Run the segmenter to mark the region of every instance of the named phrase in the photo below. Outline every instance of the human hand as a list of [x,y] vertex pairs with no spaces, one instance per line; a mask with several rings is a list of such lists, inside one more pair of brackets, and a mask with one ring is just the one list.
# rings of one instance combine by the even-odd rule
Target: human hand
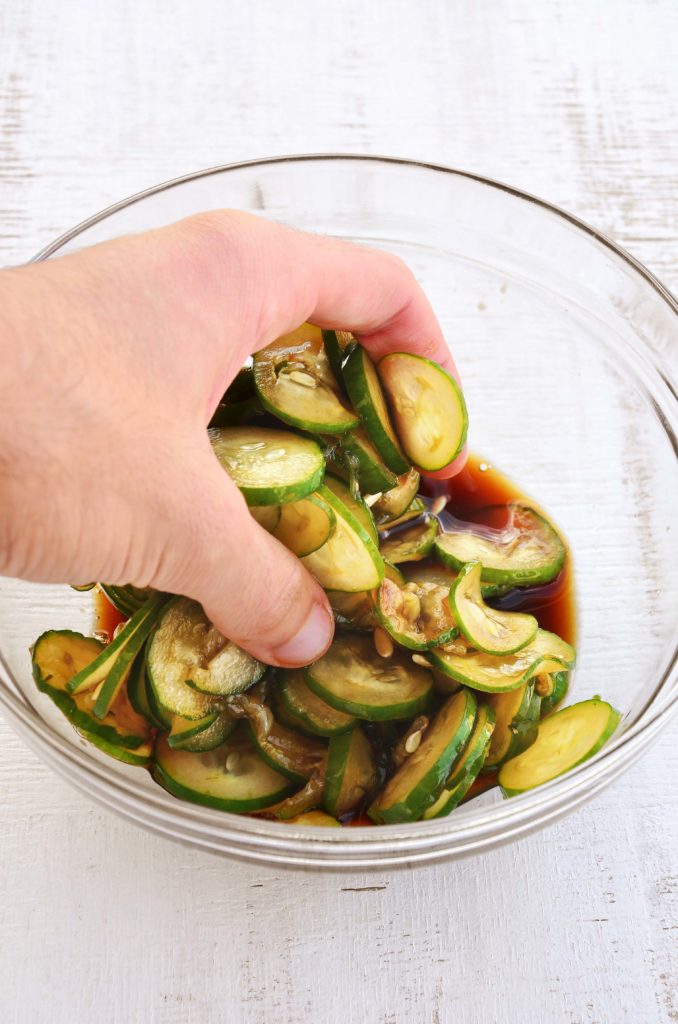
[[[433,358],[456,376],[454,365],[430,305],[406,265],[390,255],[319,236],[308,235],[243,213],[224,211],[200,215],[145,234],[122,238],[62,258],[0,272],[0,421],[4,441],[0,461],[0,573],[38,581],[83,583],[91,579],[153,587],[195,598],[223,633],[268,664],[303,665],[321,655],[332,639],[333,619],[325,594],[296,558],[253,521],[239,492],[213,455],[205,429],[219,399],[247,357],[304,321],[352,331],[376,360],[389,351],[411,351]],[[453,476],[466,461],[464,453],[438,475]]]

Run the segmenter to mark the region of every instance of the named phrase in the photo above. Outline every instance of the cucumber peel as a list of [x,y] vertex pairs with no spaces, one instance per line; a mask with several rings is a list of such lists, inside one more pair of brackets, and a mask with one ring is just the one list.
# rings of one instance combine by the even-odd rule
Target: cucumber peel
[[513,654],[528,645],[536,635],[539,624],[533,615],[517,612],[499,611],[485,604],[481,591],[482,565],[479,561],[465,564],[449,592],[451,606],[460,630],[475,649],[490,655]]

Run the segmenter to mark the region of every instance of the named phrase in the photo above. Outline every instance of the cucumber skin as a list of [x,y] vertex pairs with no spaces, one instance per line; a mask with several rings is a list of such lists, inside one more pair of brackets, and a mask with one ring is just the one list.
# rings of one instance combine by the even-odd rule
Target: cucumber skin
[[538,732],[542,699],[534,690],[534,681],[527,683],[523,700],[509,726],[510,738],[508,746],[499,759],[490,762],[486,759],[485,768],[486,772],[496,773],[503,763],[517,756],[526,750],[535,742]]
[[[475,748],[470,754],[459,777],[455,781],[453,777],[448,779],[445,790],[449,784],[450,790],[449,799],[437,813],[426,820],[431,820],[448,816],[462,801],[481,772],[485,761],[491,740],[495,722],[494,710],[490,706],[485,706],[487,717],[483,731],[476,741]],[[468,741],[473,741],[473,733]]]
[[246,813],[258,810],[262,810],[283,799],[295,791],[295,784],[290,780],[277,792],[263,797],[245,801],[236,801],[226,800],[200,793],[182,785],[172,778],[155,759],[153,763],[153,775],[157,782],[171,794],[181,799],[216,809],[233,813]]
[[457,636],[459,631],[456,625],[429,642],[420,642],[412,640],[407,634],[399,632],[393,627],[389,618],[382,610],[380,598],[381,588],[372,594],[374,613],[379,623],[398,645],[409,650],[420,651],[425,651],[449,642]]
[[[156,593],[147,600],[139,611],[140,622],[126,644],[117,656],[96,700],[94,708],[94,715],[99,718],[104,718],[121,687],[126,681],[132,669],[134,661],[144,646],[165,605],[169,599],[169,595],[162,593]],[[135,620],[130,619],[128,625]],[[145,616],[141,616],[145,610]]]
[[129,749],[103,739],[100,735],[82,730],[78,730],[87,741],[91,743],[103,752],[117,760],[136,767],[148,767],[152,761],[152,749],[149,742],[147,752],[143,752],[139,749]]
[[[337,818],[338,814],[337,802],[340,798],[344,780],[349,763],[351,746],[355,729],[331,738],[328,748],[326,767],[325,783],[322,800],[324,809],[331,816]],[[374,789],[374,779],[370,788]],[[342,814],[349,812],[347,808]]]
[[551,694],[541,698],[541,718],[543,719],[556,711],[567,695],[569,689],[570,675],[569,671],[562,671],[553,674],[553,690]]
[[[361,421],[368,436],[388,468],[397,475],[405,474],[412,468],[401,449],[388,435],[382,424],[371,399],[365,368],[365,362],[370,356],[357,344],[349,353],[343,368],[343,377],[350,400]],[[374,375],[377,386],[382,388],[375,366]],[[384,409],[389,409],[384,395]],[[397,436],[395,429],[391,423],[394,436]]]
[[[457,590],[462,587],[465,579],[479,563],[475,562],[467,562],[462,568],[450,590],[449,599],[452,611],[459,625],[459,629],[468,642],[476,649],[488,655],[507,656],[518,652],[534,640],[539,626],[537,619],[533,615],[534,623],[533,633],[528,640],[521,640],[520,644],[510,649],[504,649],[500,651],[490,649],[480,645],[465,626],[463,620],[463,615],[459,613],[457,605]],[[498,614],[504,615],[517,614],[503,612]],[[480,593],[482,600],[482,587]]]
[[161,717],[150,696],[150,687],[147,681],[145,665],[145,651],[138,655],[127,682],[127,694],[130,702],[136,712],[146,718],[151,726],[161,729],[167,729],[170,725]]
[[[194,753],[198,753],[209,752],[219,746],[228,739],[234,730],[237,723],[234,718],[230,723],[226,724],[225,728],[208,742],[202,738],[211,730],[211,725],[179,741],[170,742],[169,735],[167,737],[168,745],[175,749],[183,750]],[[217,714],[217,719],[221,718],[222,712]]]
[[367,814],[377,824],[396,824],[412,822],[419,820],[428,807],[432,806],[439,797],[454,766],[462,755],[464,748],[472,733],[477,711],[477,701],[470,690],[465,690],[465,706],[459,727],[436,762],[419,782],[410,791],[405,799],[387,808],[378,808],[376,800],[368,809]]
[[[542,785],[560,777],[592,757],[602,748],[609,738],[613,735],[622,719],[622,715],[607,702],[598,701],[607,705],[609,709],[609,716],[607,726],[591,749],[581,758],[550,779],[545,781]],[[537,787],[517,790],[504,787],[499,778],[499,784],[503,795],[507,798],[519,795]],[[574,704],[560,710],[564,711],[578,705]],[[577,702],[583,704],[590,701]]]
[[355,720],[330,730],[319,727],[310,715],[304,715],[290,700],[283,682],[280,681],[276,690],[276,699],[277,707],[282,709],[283,715],[289,716],[288,721],[282,723],[293,729],[297,729],[310,737],[318,737],[329,738],[349,733],[357,724]]
[[433,681],[429,690],[419,698],[408,702],[385,706],[373,706],[337,697],[327,691],[314,679],[309,670],[312,665],[304,670],[307,684],[313,692],[331,706],[364,721],[395,721],[409,718],[430,708],[434,694]]
[[[433,666],[444,675],[456,680],[462,684],[480,692],[495,693],[509,692],[517,688],[537,674],[539,665],[545,661],[555,660],[544,655],[538,656],[525,672],[518,682],[507,687],[489,687],[481,685],[474,681],[469,681],[468,677],[463,677],[461,672],[452,673],[446,665],[444,658],[438,655],[435,649],[427,652],[426,656]],[[570,667],[574,665],[573,660]]]
[[326,329],[322,329],[322,337],[325,350],[330,367],[338,383],[345,392],[343,381],[343,363],[350,349],[356,343],[353,343],[345,349],[342,348],[337,338],[335,330]]
[[353,437],[349,432],[342,440],[342,449],[347,459],[354,459],[356,463],[356,472],[361,492],[371,494],[387,491],[396,486],[397,479],[395,475],[385,464],[379,465],[374,462],[364,450],[359,440]]
[[248,720],[246,726],[250,740],[256,748],[259,755],[266,764],[275,771],[289,779],[297,787],[304,786],[308,781],[307,777],[291,769],[271,755],[269,751],[264,745],[260,743],[257,737],[256,732]]

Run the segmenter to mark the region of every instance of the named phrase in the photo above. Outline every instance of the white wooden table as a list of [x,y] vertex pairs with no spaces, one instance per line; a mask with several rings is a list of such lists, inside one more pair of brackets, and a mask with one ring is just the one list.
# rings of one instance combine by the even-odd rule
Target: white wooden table
[[[674,723],[640,764],[596,802],[545,832],[480,859],[409,873],[362,876],[301,875],[244,866],[185,849],[136,830],[87,802],[44,767],[0,720],[0,1020],[5,1024],[277,1022],[287,1024],[454,1022],[458,1024],[669,1024],[678,1018],[678,728]],[[675,291],[678,287],[678,78],[675,65],[678,7],[672,0],[457,0],[348,0],[334,4],[302,0],[89,2],[85,0],[10,0],[0,5],[0,263],[19,262],[84,215],[143,187],[192,169],[256,156],[318,150],[360,151],[423,158],[498,177],[567,207],[625,244]]]

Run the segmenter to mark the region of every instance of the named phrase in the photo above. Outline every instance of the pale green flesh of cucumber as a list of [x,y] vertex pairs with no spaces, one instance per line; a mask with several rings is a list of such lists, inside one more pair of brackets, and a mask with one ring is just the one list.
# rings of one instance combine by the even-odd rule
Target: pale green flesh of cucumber
[[[209,751],[223,743],[236,727],[236,721],[228,711],[209,715],[204,719],[196,721],[184,720],[175,715],[172,722],[172,731],[167,737],[169,745],[174,748],[196,753]],[[198,724],[202,724],[202,728],[197,728]]]
[[32,652],[33,674],[38,688],[49,697],[64,715],[79,731],[96,734],[102,739],[114,745],[126,748],[141,747],[149,736],[149,726],[147,720],[130,704],[124,691],[119,694],[104,719],[100,720],[94,716],[95,697],[93,691],[87,690],[72,695],[68,693],[67,685],[72,676],[92,662],[103,651],[103,646],[98,640],[68,630],[58,631],[50,630],[37,639]]
[[[406,580],[415,582],[428,581],[451,588],[459,576],[458,571],[436,561],[427,560],[426,564],[414,563],[403,563],[403,572]],[[481,594],[484,599],[503,594],[512,589],[512,585],[487,583],[481,582]],[[436,555],[434,550],[431,555]]]
[[431,517],[410,527],[406,527],[384,540],[380,547],[383,557],[397,565],[407,562],[424,560],[432,550],[438,531],[438,522],[435,517]]
[[157,613],[167,599],[167,595],[155,594],[133,615],[113,641],[105,647],[97,657],[70,680],[67,689],[73,694],[85,689],[91,689],[109,678],[119,657],[136,636],[141,635],[144,640],[153,624]]
[[461,757],[446,782],[445,787],[434,804],[423,813],[423,820],[446,816],[458,806],[483,768],[494,729],[495,717],[493,709],[487,706],[480,706],[478,712],[473,730]]
[[537,619],[529,614],[496,610],[485,604],[481,591],[481,580],[482,566],[480,562],[465,564],[450,591],[450,600],[456,621],[467,640],[478,650],[491,655],[499,655],[515,653],[532,641],[536,635],[538,627]]
[[331,474],[327,473],[324,480],[324,486],[333,492],[336,496],[358,521],[375,543],[378,544],[378,533],[370,509],[359,495],[355,495],[346,483]]
[[402,449],[391,421],[388,409],[376,369],[364,349],[357,345],[349,354],[343,369],[344,381],[353,406],[359,415],[366,433],[387,467],[396,474],[404,474],[410,469],[410,465]]
[[373,514],[379,525],[385,525],[398,519],[408,510],[417,496],[420,479],[420,474],[412,468],[398,477],[396,486],[382,494],[378,501],[372,506]]
[[467,562],[478,561],[483,564],[482,579],[487,582],[509,583],[515,586],[526,586],[546,583],[555,578],[563,567],[566,552],[564,544],[550,523],[532,508],[515,503],[510,508],[510,522],[503,531],[483,531],[480,526],[475,529],[443,532],[436,540],[435,549],[440,561],[458,570]]
[[505,796],[515,795],[543,784],[558,777],[594,755],[613,734],[622,718],[612,706],[597,697],[565,708],[551,715],[541,722],[536,740],[528,749],[502,766],[499,773],[499,783]]
[[407,523],[424,516],[427,510],[423,501],[419,498],[415,497],[407,509],[398,518],[384,522],[380,522],[378,529],[379,533],[383,534]]
[[411,717],[427,707],[431,699],[433,684],[430,672],[414,664],[409,657],[395,653],[390,659],[383,659],[377,654],[371,637],[360,634],[343,634],[336,637],[328,652],[305,670],[306,680],[311,690],[333,707],[360,718],[383,721]]
[[324,460],[321,450],[315,442],[287,431],[255,427],[232,427],[228,428],[211,428],[208,432],[214,453],[223,467],[240,489],[248,504],[254,506],[274,505],[300,500],[317,489],[324,477]]
[[470,691],[464,689],[448,699],[435,716],[417,748],[394,774],[368,810],[369,815],[376,823],[393,824],[418,820],[437,799],[471,735],[476,717],[477,707],[475,699]]
[[378,365],[378,373],[387,395],[398,435],[406,455],[415,466],[428,471],[437,471],[450,464],[463,447],[466,439],[468,419],[464,398],[458,383],[437,364],[423,357],[408,353],[392,353],[381,359]]
[[383,576],[383,562],[375,543],[353,515],[328,487],[319,488],[319,495],[332,509],[336,517],[336,526],[333,534],[322,547],[302,559],[303,563],[324,589],[350,592],[371,590],[378,586]]
[[244,813],[262,809],[284,798],[295,787],[293,782],[270,767],[261,757],[246,730],[239,726],[227,740],[212,751],[200,753],[172,749],[163,736],[157,740],[155,754],[156,777],[163,786],[175,795],[195,802],[227,811]]
[[162,706],[172,713],[188,719],[202,718],[221,707],[217,699],[242,692],[262,677],[265,666],[224,636],[209,622],[199,604],[187,598],[176,598],[168,606],[149,643],[146,659],[151,683]]
[[405,586],[400,586],[388,579],[384,579],[376,595],[375,608],[380,624],[400,645],[415,650],[425,650],[450,641],[457,633],[456,622],[449,603],[449,588],[432,583],[412,583]]
[[338,818],[358,808],[375,785],[377,775],[375,758],[370,742],[360,727],[356,727],[350,732],[332,738],[329,743],[323,800],[324,809],[331,815]]
[[512,691],[490,695],[486,699],[495,712],[495,727],[485,766],[487,768],[496,768],[509,758],[517,755],[532,745],[536,738],[539,724],[541,699],[535,693],[533,679]]
[[336,517],[331,507],[317,494],[312,494],[307,498],[281,506],[281,513],[278,525],[271,531],[273,536],[298,557],[303,557],[312,553],[329,540],[335,530]]
[[311,325],[303,325],[297,331],[278,340],[254,355],[254,381],[260,400],[266,409],[285,422],[304,430],[331,433],[340,433],[353,429],[358,423],[358,417],[342,400],[338,383],[330,367],[320,329]]
[[342,440],[342,449],[350,467],[355,469],[361,491],[368,494],[384,493],[397,485],[397,477],[385,464],[374,446],[369,439],[364,429],[359,428],[345,436]]
[[448,653],[439,648],[428,652],[427,657],[438,670],[465,685],[487,692],[500,692],[515,689],[538,673],[548,673],[573,668],[575,655],[572,647],[554,634],[538,629],[535,639],[520,651],[513,655],[499,656],[487,655],[479,652],[462,655]]
[[283,672],[278,684],[278,699],[288,711],[299,719],[309,731],[321,736],[329,736],[345,733],[357,723],[355,716],[346,714],[330,706],[313,692],[307,685],[302,669]]

